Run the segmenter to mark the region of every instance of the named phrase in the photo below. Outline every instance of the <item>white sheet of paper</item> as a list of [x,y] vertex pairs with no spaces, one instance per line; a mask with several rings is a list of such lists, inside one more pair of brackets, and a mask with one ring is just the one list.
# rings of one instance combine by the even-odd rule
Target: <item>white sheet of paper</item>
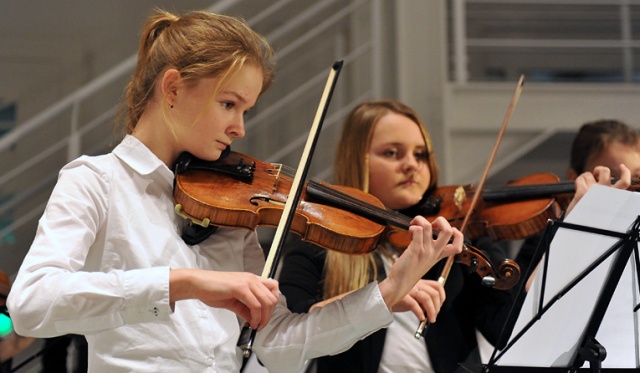
[[[565,367],[571,366],[572,360],[613,260],[613,254],[552,306],[510,349],[506,350],[496,364],[502,366]],[[607,355],[602,364],[602,368],[640,368],[640,315],[632,309],[639,303],[637,273],[632,253],[596,336],[596,340],[606,349]],[[560,228],[551,242],[544,299],[545,305],[581,272],[617,242],[617,238],[563,228]],[[625,233],[640,214],[640,193],[594,185],[566,218],[566,222]],[[537,273],[518,318],[511,338],[518,334],[538,313],[543,272],[542,267]]]

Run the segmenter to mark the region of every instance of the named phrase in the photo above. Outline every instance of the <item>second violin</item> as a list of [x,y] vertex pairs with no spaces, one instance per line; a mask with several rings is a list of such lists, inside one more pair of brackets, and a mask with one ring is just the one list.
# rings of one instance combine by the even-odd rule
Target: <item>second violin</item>
[[[548,173],[531,175],[509,182],[501,189],[487,189],[482,192],[478,202],[473,211],[469,211],[472,198],[476,192],[476,188],[472,185],[442,187],[435,191],[429,201],[432,218],[437,214],[446,217],[452,225],[459,227],[465,217],[470,214],[465,232],[465,236],[471,239],[488,236],[494,241],[523,239],[535,235],[543,230],[548,219],[558,219],[566,207],[573,192],[573,185],[561,184],[558,176]],[[523,194],[509,193],[510,190],[515,192],[517,187],[527,188],[531,191],[535,186],[539,190],[546,188],[546,192],[538,194],[531,193]],[[556,186],[553,191],[549,190],[550,185]]]

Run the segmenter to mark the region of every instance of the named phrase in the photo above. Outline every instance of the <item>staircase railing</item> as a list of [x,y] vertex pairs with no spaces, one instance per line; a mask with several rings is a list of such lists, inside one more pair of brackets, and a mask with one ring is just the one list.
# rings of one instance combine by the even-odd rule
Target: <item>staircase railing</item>
[[[117,108],[112,101],[96,116],[89,120],[80,120],[80,108],[87,99],[109,89],[122,89],[122,80],[130,74],[135,66],[136,55],[130,57],[78,90],[60,100],[0,138],[0,153],[13,157],[12,148],[20,147],[24,141],[35,134],[46,130],[48,123],[62,115],[69,115],[69,134],[43,147],[23,159],[10,159],[15,167],[4,170],[0,177],[0,192],[5,193],[6,198],[0,202],[0,257],[15,257],[18,263],[26,251],[35,231],[36,220],[41,215],[60,168],[39,170],[36,182],[32,171],[55,154],[66,151],[66,162],[83,154],[98,154],[109,150],[109,139],[103,139],[88,149],[84,138],[93,131],[114,121]],[[283,44],[277,51],[278,61],[294,61],[305,57],[298,51],[307,47],[311,41],[339,24],[348,23],[355,12],[369,11],[370,17],[381,14],[371,10],[379,6],[379,0],[333,1],[312,2],[294,17],[264,33],[271,44]],[[284,111],[304,104],[293,104],[302,97],[318,94],[331,65],[326,63],[326,69],[316,72],[279,70],[278,77],[296,76],[301,82],[286,94],[270,101],[257,111],[257,115],[247,121],[247,137],[242,143],[251,144],[262,140],[251,138],[252,128],[257,125],[277,121],[276,117]],[[265,155],[265,159],[276,161],[295,153],[303,144],[308,128],[300,123],[288,124],[286,146],[273,147],[270,153]],[[380,86],[376,81],[381,74],[371,72],[371,85],[352,95],[342,95],[342,102],[334,103],[334,112],[326,119],[325,128],[335,125],[344,115],[345,106],[372,95],[371,86]],[[350,47],[339,45],[333,48],[335,54],[345,61],[345,66],[373,50],[376,44],[369,40]],[[251,26],[270,19],[294,0],[281,0],[267,3],[268,6],[246,20]],[[208,9],[215,12],[225,13],[234,6],[239,6],[237,1],[218,1]],[[316,172],[324,178],[330,175],[330,165]],[[322,22],[313,22],[321,13],[324,17]],[[16,270],[9,264],[4,264],[6,270]],[[29,208],[21,207],[25,201],[30,201]],[[375,21],[369,17],[368,21],[374,29]],[[299,28],[314,24],[301,33]],[[22,238],[17,240],[9,237],[17,234]],[[327,9],[335,9],[330,15],[326,15]],[[24,185],[16,188],[17,183]]]

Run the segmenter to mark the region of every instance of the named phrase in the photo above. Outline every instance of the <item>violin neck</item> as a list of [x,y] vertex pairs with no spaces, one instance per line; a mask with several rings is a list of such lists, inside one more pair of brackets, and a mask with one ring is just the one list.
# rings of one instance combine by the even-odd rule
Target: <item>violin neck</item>
[[566,194],[575,193],[575,187],[573,182],[561,182],[563,183],[531,185],[521,185],[509,186],[491,189],[485,189],[482,196],[484,201],[489,202],[494,202],[523,199],[546,198],[561,194]]
[[410,224],[410,218],[396,211],[386,209],[375,206],[329,187],[321,183],[313,181],[309,181],[307,187],[307,195],[319,202],[345,210],[371,220],[382,225],[390,225],[404,229],[408,229]]

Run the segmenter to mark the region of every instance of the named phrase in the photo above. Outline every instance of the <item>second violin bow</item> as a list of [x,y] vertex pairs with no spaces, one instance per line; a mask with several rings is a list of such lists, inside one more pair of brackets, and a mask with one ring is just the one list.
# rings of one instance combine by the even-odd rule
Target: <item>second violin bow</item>
[[[510,119],[519,99],[525,79],[524,74],[521,74],[509,106],[506,113],[499,133],[495,144],[477,188],[472,200],[469,208],[461,226],[460,230],[463,234],[470,218],[477,204],[487,177],[491,166],[497,153],[498,148]],[[444,285],[449,275],[452,266],[454,262],[454,256],[449,256],[446,260],[440,276],[437,281],[441,284]],[[422,337],[426,331],[428,325],[426,319],[420,323],[416,331],[415,336],[418,339]]]

